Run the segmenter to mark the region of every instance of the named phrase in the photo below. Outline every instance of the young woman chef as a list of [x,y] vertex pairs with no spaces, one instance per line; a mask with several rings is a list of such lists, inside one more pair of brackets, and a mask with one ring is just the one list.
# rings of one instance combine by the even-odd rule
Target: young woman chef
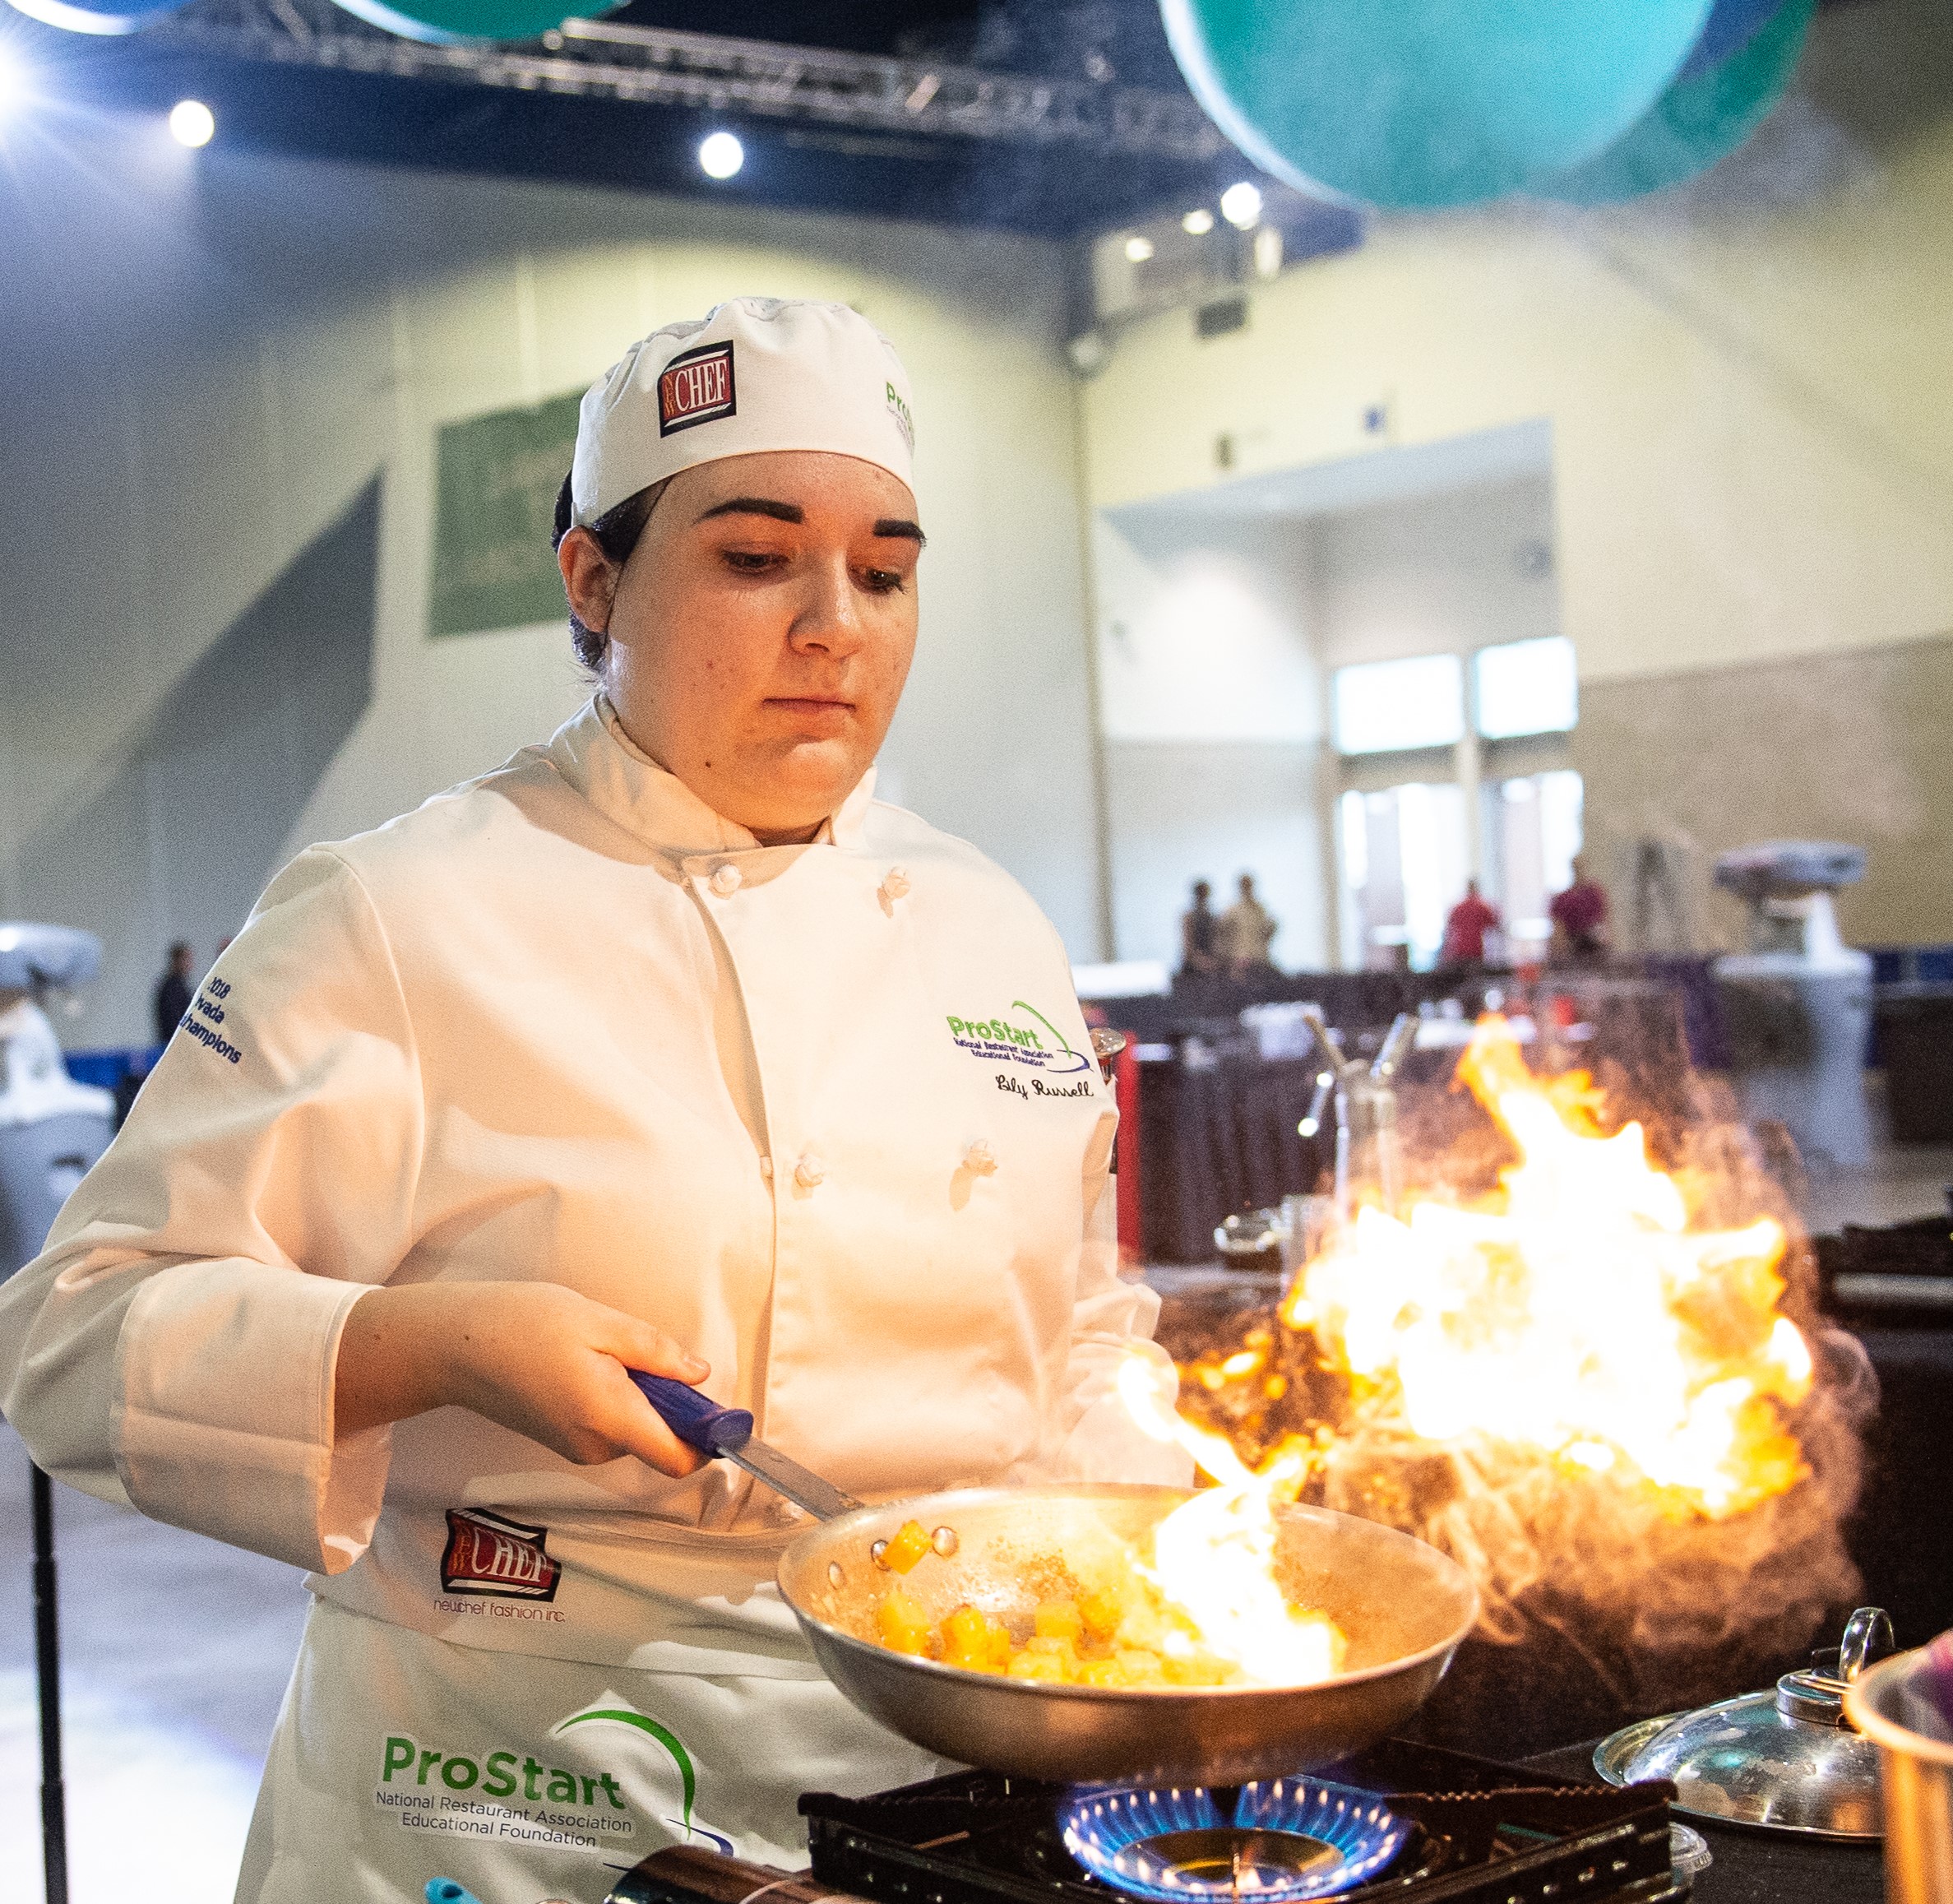
[[869,1791],[930,1774],[933,1762],[858,1715],[820,1675],[770,1579],[796,1513],[724,1462],[700,1466],[626,1380],[627,1367],[677,1376],[755,1414],[764,1437],[858,1496],[1030,1478],[1184,1478],[1174,1460],[1127,1424],[1109,1381],[1156,1304],[1116,1274],[1104,1184],[1113,1127],[1057,936],[1020,887],[970,846],[872,799],[873,770],[917,638],[917,526],[908,379],[886,340],[842,306],[748,298],[646,338],[584,398],[559,560],[598,695],[549,741],[366,836],[305,851],[280,873],[200,991],[109,1153],[72,1197],[42,1256],[0,1295],[0,1401],[43,1466],[75,1486],[309,1569],[315,1603],[272,1750],[238,1894],[256,1904],[400,1904],[447,1875],[490,1904],[601,1899],[618,1869],[687,1835],[770,1861],[804,1862],[802,1790]]

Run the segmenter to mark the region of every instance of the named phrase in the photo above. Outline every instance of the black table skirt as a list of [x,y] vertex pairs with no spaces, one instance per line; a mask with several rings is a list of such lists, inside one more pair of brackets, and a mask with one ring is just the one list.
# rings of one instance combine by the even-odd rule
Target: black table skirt
[[1230,1213],[1279,1204],[1285,1194],[1311,1193],[1333,1165],[1333,1144],[1303,1138],[1297,1128],[1309,1110],[1317,1068],[1312,1061],[1229,1059],[1201,1066],[1173,1059],[1142,1061],[1139,1068],[1141,1245],[1145,1261],[1169,1263],[1204,1262],[1215,1258],[1214,1228]]

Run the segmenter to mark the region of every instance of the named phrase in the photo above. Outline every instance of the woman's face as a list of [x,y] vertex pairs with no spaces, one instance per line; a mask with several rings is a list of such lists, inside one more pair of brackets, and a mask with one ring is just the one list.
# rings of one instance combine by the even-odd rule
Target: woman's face
[[587,531],[572,531],[560,556],[572,605],[585,623],[610,637],[603,667],[605,689],[630,737],[715,810],[771,843],[812,837],[872,762],[891,723],[913,656],[917,631],[916,566],[923,543],[909,489],[885,470],[854,458],[826,452],[781,452],[723,459],[678,474],[660,497],[628,563],[617,570]]

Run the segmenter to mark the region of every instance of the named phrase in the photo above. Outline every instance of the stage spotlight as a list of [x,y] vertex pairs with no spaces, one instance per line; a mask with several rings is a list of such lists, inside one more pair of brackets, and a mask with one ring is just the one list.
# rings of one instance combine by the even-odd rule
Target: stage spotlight
[[1257,187],[1251,182],[1241,181],[1229,187],[1222,195],[1219,202],[1222,215],[1232,225],[1243,230],[1252,229],[1260,220],[1263,198]]
[[1213,229],[1215,222],[1213,213],[1205,206],[1199,206],[1186,213],[1181,221],[1182,229],[1189,234],[1196,237],[1205,236]]
[[1149,261],[1155,255],[1155,247],[1151,240],[1143,236],[1136,234],[1127,239],[1124,247],[1124,254],[1128,262],[1137,264]]
[[168,122],[172,137],[186,148],[199,148],[209,143],[215,131],[215,119],[211,109],[202,102],[191,98],[178,101],[170,110]]
[[711,178],[720,180],[730,178],[741,171],[745,156],[741,140],[729,132],[720,131],[708,135],[699,146],[697,156],[701,169]]

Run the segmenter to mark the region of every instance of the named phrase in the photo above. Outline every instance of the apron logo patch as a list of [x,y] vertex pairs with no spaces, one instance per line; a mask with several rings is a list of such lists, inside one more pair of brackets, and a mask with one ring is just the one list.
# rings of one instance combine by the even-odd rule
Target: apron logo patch
[[493,1840],[521,1848],[556,1846],[595,1851],[605,1848],[604,1839],[636,1835],[637,1825],[622,1783],[613,1770],[553,1766],[517,1749],[454,1750],[446,1746],[428,1746],[405,1731],[382,1739],[379,1780],[372,1794],[375,1808],[391,1814],[403,1830]]
[[[623,1850],[613,1841],[637,1837],[643,1824],[660,1823],[683,1841],[706,1844],[730,1856],[737,1850],[731,1837],[700,1822],[695,1812],[699,1771],[691,1753],[673,1729],[627,1706],[605,1705],[572,1713],[548,1729],[552,1744],[535,1749],[483,1740],[432,1744],[404,1728],[381,1737],[373,1803],[405,1831],[489,1840],[514,1850],[558,1846],[589,1851]],[[633,1736],[657,1748],[649,1756],[632,1749]]]
[[[1023,1000],[1016,1000],[1010,1008],[1010,1013],[983,1019],[951,1016],[946,1020],[956,1046],[988,1064],[1005,1061],[1048,1072],[1063,1074],[1086,1072],[1093,1061],[1073,1050],[1052,1022]],[[1070,1096],[1092,1096],[1089,1077],[1082,1091],[1065,1093]]]
[[729,341],[690,351],[673,359],[659,377],[658,389],[661,437],[719,418],[736,415],[733,343]]
[[553,1601],[560,1578],[560,1564],[546,1554],[547,1528],[526,1526],[484,1510],[447,1510],[446,1517],[450,1534],[441,1562],[442,1587],[449,1593],[542,1601]]

